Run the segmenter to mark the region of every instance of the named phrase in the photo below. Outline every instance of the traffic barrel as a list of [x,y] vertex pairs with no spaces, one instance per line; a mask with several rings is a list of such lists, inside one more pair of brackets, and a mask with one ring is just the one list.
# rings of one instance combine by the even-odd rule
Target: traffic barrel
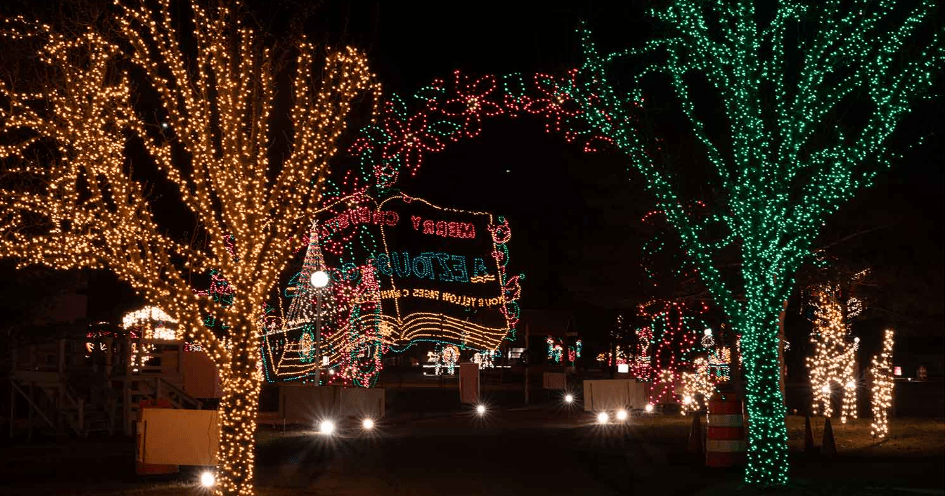
[[706,452],[706,466],[713,467],[728,467],[744,464],[746,459],[746,444],[741,399],[735,394],[718,394],[708,401]]

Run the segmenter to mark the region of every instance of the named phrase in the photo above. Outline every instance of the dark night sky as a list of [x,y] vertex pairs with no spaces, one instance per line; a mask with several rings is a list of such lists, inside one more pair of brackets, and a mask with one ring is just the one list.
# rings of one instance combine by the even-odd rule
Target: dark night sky
[[[487,119],[480,137],[451,144],[444,152],[427,156],[417,177],[402,181],[400,186],[407,193],[457,208],[480,209],[507,216],[512,226],[511,257],[513,272],[526,272],[522,304],[527,308],[570,307],[599,318],[586,320],[590,325],[610,327],[615,309],[627,308],[647,295],[640,293],[639,253],[641,240],[639,221],[650,201],[638,178],[628,173],[621,158],[613,154],[584,155],[579,146],[566,144],[560,136],[546,134],[541,120],[526,116],[514,120],[503,117]],[[435,78],[449,78],[456,68],[468,74],[557,72],[580,64],[579,45],[575,30],[580,20],[586,20],[605,49],[620,48],[647,38],[651,31],[640,6],[590,2],[546,3],[539,7],[512,2],[458,6],[450,2],[425,3],[403,2],[329,2],[312,18],[310,34],[317,39],[327,25],[332,42],[345,41],[366,50],[386,91],[408,95]],[[943,295],[942,235],[943,201],[942,97],[937,98],[909,120],[905,128],[916,133],[938,133],[908,155],[827,224],[822,243],[861,229],[884,224],[885,228],[844,245],[867,265],[881,264],[907,275],[894,292],[911,292],[933,303],[940,320]],[[100,310],[111,314],[115,292],[112,285],[103,281],[92,294],[108,294]],[[677,155],[700,158],[700,149],[688,149],[685,127],[680,126]],[[290,3],[249,2],[259,18],[278,16],[270,6]]]
[[[452,144],[442,153],[428,155],[417,177],[401,184],[407,192],[457,207],[484,209],[509,216],[513,230],[512,255],[514,270],[527,272],[522,301],[526,307],[572,305],[602,309],[626,308],[647,295],[638,294],[641,275],[638,262],[642,234],[638,222],[650,203],[637,177],[627,172],[621,157],[610,154],[589,155],[555,135],[544,134],[542,122],[525,116],[514,120],[500,117],[487,120],[479,137]],[[581,19],[587,21],[603,47],[615,49],[647,39],[651,29],[640,7],[574,1],[569,5],[477,7],[372,4],[356,9],[337,6],[330,15],[349,20],[350,38],[367,50],[386,90],[407,95],[436,78],[449,78],[455,68],[469,74],[558,71],[580,64],[579,43],[574,31]],[[937,133],[926,144],[906,153],[906,159],[879,177],[874,188],[863,192],[829,222],[819,243],[826,244],[859,230],[886,227],[838,246],[838,251],[867,266],[879,264],[904,274],[893,294],[906,291],[935,303],[943,300],[942,232],[943,200],[942,97],[921,107],[904,125],[904,144],[916,134]],[[692,148],[684,125],[677,137],[670,137],[680,148],[678,155],[692,155],[698,167],[701,149]]]

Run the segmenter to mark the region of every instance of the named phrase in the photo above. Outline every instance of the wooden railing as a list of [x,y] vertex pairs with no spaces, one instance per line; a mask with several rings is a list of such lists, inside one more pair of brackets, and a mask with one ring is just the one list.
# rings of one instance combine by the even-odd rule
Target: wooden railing
[[37,414],[47,423],[49,427],[55,429],[56,425],[33,400],[33,393],[35,386],[31,385],[27,386],[30,393],[28,393],[22,389],[15,379],[10,378],[11,397],[10,406],[10,425],[9,434],[12,439],[16,430],[16,404],[17,394],[27,401],[28,409],[28,436],[32,439],[33,429],[33,413]]
[[123,403],[125,423],[125,433],[131,436],[133,423],[138,416],[141,401],[148,400],[164,399],[169,401],[174,408],[185,409],[203,409],[203,402],[188,395],[184,390],[160,376],[125,376],[124,381],[124,396]]

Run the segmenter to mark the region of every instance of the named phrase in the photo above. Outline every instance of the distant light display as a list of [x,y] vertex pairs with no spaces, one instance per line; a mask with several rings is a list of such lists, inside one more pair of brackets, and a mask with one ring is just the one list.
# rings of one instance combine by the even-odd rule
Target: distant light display
[[881,353],[872,357],[871,364],[869,371],[872,380],[871,397],[871,408],[872,412],[871,433],[874,438],[883,438],[888,436],[888,414],[892,404],[894,384],[894,379],[892,367],[892,362],[894,339],[894,330],[885,330]]

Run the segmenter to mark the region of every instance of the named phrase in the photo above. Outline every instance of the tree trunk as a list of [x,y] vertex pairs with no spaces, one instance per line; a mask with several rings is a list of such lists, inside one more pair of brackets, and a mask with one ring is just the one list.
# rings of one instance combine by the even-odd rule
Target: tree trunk
[[[788,465],[787,434],[785,420],[786,411],[780,384],[780,370],[778,332],[778,319],[781,308],[777,306],[758,310],[742,319],[742,330],[743,370],[746,380],[746,399],[748,418],[748,463],[745,474],[745,483],[764,486],[778,486],[786,484]],[[749,309],[759,306],[749,304]]]
[[220,436],[217,457],[218,469],[214,495],[247,496],[255,494],[253,485],[254,469],[254,450],[260,383],[256,374],[256,362],[258,358],[258,351],[253,348],[251,343],[241,343],[235,345],[231,351],[233,355],[231,362],[220,368],[221,382],[223,392],[219,406]]

